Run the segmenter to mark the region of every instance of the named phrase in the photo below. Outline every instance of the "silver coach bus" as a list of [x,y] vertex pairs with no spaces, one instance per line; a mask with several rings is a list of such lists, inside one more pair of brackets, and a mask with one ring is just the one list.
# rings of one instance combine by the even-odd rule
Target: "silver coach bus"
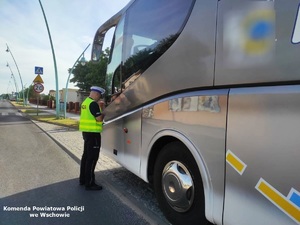
[[300,43],[300,27],[299,0],[134,0],[101,26],[96,33],[93,45],[92,60],[98,61],[101,55],[104,39],[112,27],[114,31],[106,79],[107,105],[102,149],[113,158],[135,174],[153,185],[160,207],[171,223],[192,225],[209,223],[229,225],[289,225],[300,224]]

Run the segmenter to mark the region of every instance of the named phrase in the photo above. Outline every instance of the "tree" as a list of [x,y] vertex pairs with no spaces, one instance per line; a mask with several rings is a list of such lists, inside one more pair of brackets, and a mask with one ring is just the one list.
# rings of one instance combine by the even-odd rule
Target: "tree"
[[91,61],[87,62],[86,65],[82,66],[79,62],[73,70],[73,78],[70,79],[70,82],[75,83],[78,88],[83,91],[89,91],[90,87],[92,86],[96,86],[105,87],[105,81],[106,71],[109,55],[109,50],[108,48],[103,51],[100,59],[99,62],[95,63]]
[[27,95],[29,99],[35,97],[35,93],[33,89],[33,85],[30,85],[29,87],[24,90],[24,93],[26,96],[27,99]]

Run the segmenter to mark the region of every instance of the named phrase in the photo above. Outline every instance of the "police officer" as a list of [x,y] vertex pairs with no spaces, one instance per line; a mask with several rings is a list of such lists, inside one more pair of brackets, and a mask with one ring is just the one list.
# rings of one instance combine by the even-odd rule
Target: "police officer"
[[99,156],[101,144],[101,134],[104,115],[102,112],[104,109],[102,105],[101,109],[98,103],[105,91],[102,87],[92,86],[90,90],[91,90],[89,97],[85,99],[81,106],[81,112],[79,124],[79,129],[82,133],[84,141],[84,149],[81,161],[80,170],[80,175],[79,179],[80,185],[85,185],[85,190],[102,190],[102,186],[95,183],[95,176],[94,172]]

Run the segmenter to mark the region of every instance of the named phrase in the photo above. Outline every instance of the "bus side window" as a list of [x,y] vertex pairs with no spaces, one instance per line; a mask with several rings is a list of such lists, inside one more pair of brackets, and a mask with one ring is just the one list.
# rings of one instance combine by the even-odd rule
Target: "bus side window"
[[110,97],[120,90],[121,90],[121,77],[120,79],[121,71],[122,58],[123,38],[124,18],[122,18],[116,28],[114,34],[110,52],[110,58],[109,63],[107,67],[106,78],[106,87],[108,91],[107,96],[107,102],[111,102]]
[[165,0],[136,0],[126,12],[124,28],[123,43],[124,44],[123,49],[122,81],[126,88],[146,70],[150,66],[174,43],[183,28],[190,11],[195,0],[171,0],[173,1]]

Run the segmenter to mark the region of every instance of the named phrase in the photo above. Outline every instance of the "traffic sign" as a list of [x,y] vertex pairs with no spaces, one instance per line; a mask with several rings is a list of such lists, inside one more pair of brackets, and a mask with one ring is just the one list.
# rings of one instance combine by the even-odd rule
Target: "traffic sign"
[[37,75],[35,79],[34,78],[33,83],[44,83],[43,80],[40,75]]
[[33,88],[36,93],[40,93],[43,92],[44,88],[43,84],[39,83],[35,83],[33,87]]
[[36,66],[35,69],[35,74],[43,74],[43,67],[40,67]]

